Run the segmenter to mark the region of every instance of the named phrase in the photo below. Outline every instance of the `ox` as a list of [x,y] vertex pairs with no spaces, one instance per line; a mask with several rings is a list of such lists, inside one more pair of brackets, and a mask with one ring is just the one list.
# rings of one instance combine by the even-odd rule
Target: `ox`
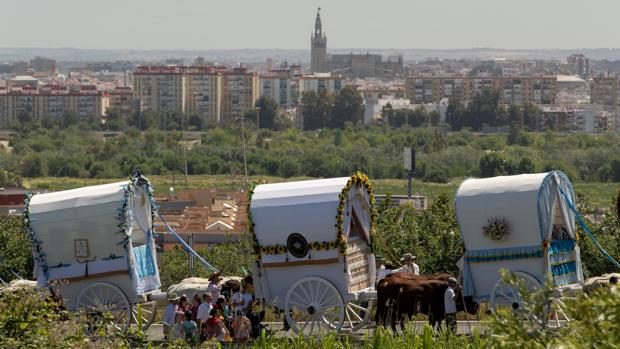
[[[403,273],[395,273],[380,281],[377,287],[377,306],[376,321],[380,324],[385,324],[389,322],[393,330],[396,330],[396,322],[399,321],[403,329],[405,316],[409,318],[419,313],[428,314],[430,326],[440,326],[445,317],[443,300],[445,291],[448,286],[447,279],[453,276],[447,273],[417,276]],[[458,311],[466,311],[473,314],[477,313],[477,305],[471,297],[462,297],[460,288],[455,290],[457,295],[456,300]]]

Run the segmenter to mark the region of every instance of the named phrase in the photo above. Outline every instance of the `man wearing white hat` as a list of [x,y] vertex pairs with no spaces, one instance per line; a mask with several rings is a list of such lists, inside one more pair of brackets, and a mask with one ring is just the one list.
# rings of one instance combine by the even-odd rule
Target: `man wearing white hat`
[[169,302],[164,312],[162,320],[163,324],[164,337],[167,341],[171,338],[172,332],[172,328],[176,322],[176,313],[178,308],[177,304],[180,298],[176,293],[172,293],[167,295],[167,299]]
[[419,266],[415,263],[412,260],[416,258],[410,253],[406,253],[400,261],[404,264],[399,268],[394,271],[396,272],[407,273],[415,275],[419,275],[420,273]]

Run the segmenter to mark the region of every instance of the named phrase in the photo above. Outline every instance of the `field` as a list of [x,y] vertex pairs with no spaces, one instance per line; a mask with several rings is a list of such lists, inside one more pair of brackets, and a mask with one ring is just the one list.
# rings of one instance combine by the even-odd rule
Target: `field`
[[[155,187],[156,195],[165,195],[174,184],[176,190],[191,189],[218,189],[225,190],[244,188],[243,178],[237,176],[233,177],[222,175],[190,175],[186,184],[185,177],[180,175],[174,176],[166,175],[164,176],[149,176]],[[24,178],[24,185],[30,189],[38,189],[63,190],[92,185],[108,183],[125,180],[124,178],[110,179],[87,179],[60,177],[41,177],[39,178]],[[597,207],[609,207],[612,198],[616,196],[620,183],[604,182],[574,182],[576,192]],[[458,178],[452,180],[447,184],[423,182],[418,180],[413,181],[412,195],[422,195],[427,196],[431,199],[442,193],[446,193],[452,201],[462,179]],[[407,195],[407,181],[400,179],[376,179],[372,181],[377,194],[391,193],[397,195]],[[249,183],[260,179],[270,182],[277,182],[309,179],[309,177],[300,177],[288,178],[261,176],[248,178]]]

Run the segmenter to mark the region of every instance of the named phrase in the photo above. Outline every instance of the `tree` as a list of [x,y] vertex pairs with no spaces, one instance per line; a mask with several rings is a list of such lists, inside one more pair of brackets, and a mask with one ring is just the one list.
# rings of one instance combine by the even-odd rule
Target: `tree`
[[396,109],[392,110],[391,115],[388,120],[388,125],[395,128],[399,128],[406,124],[407,124],[409,114],[409,110],[407,109]]
[[490,153],[484,155],[480,160],[479,165],[479,169],[481,177],[492,177],[500,175],[506,174],[507,167],[508,163],[503,157],[496,153]]
[[35,154],[31,154],[22,160],[21,165],[21,175],[24,177],[39,177],[47,175],[47,164],[44,158],[38,153],[33,153]]
[[335,128],[343,128],[346,122],[350,122],[354,124],[363,123],[364,113],[363,99],[357,90],[352,86],[346,86],[336,95],[335,99],[334,106],[331,112],[330,127]]
[[418,258],[418,263],[423,274],[430,274],[440,272],[448,272],[456,274],[456,260],[460,257],[463,246],[461,240],[455,214],[447,195],[441,194],[434,201],[426,211],[417,211],[410,205],[405,205],[394,207],[389,206],[389,197],[379,205],[376,223],[376,233],[372,243],[375,253],[387,259],[389,264],[396,266],[400,264],[399,258],[405,253],[414,253]]
[[120,131],[125,129],[127,125],[126,120],[124,116],[119,110],[110,108],[106,112],[105,121],[103,124],[103,129],[110,131]]
[[301,106],[303,122],[303,129],[308,130],[313,130],[325,128],[327,124],[328,117],[330,113],[333,99],[333,95],[327,94],[323,89],[318,92],[312,91],[305,91],[302,93]]
[[465,116],[466,112],[465,108],[461,102],[457,99],[451,98],[449,102],[446,112],[446,122],[451,126],[452,130],[459,131],[464,125],[463,120]]
[[80,119],[79,115],[75,112],[71,111],[68,111],[64,113],[62,117],[63,121],[63,127],[67,128],[68,127],[72,125],[76,125],[79,123]]
[[31,278],[34,265],[32,255],[32,248],[23,227],[23,220],[15,216],[0,216],[0,279],[7,281],[18,278],[12,273],[14,272],[26,279]]
[[259,118],[259,127],[264,128],[275,130],[276,128],[276,118],[278,107],[277,102],[272,98],[268,96],[262,96],[256,101],[255,106],[260,109],[258,110]]
[[394,110],[392,105],[388,102],[387,104],[383,106],[381,111],[381,115],[385,123],[389,124],[390,120],[394,113]]
[[535,166],[531,159],[525,157],[520,160],[518,165],[517,168],[517,172],[520,173],[535,173]]
[[198,113],[193,113],[188,116],[187,121],[187,128],[188,130],[199,131],[203,130],[203,127],[205,123],[205,119],[204,116]]
[[18,113],[17,118],[17,123],[16,127],[18,131],[23,132],[29,132],[38,128],[39,126],[39,120],[34,117],[32,110],[23,110]]

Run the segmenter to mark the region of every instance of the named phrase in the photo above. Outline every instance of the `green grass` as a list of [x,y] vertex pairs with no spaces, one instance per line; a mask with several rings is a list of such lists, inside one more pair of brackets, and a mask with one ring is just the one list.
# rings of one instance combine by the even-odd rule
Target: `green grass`
[[[88,179],[57,177],[43,177],[37,178],[24,179],[24,187],[32,189],[41,188],[53,190],[62,190],[126,180],[126,178],[106,179]],[[598,182],[575,182],[574,186],[576,191],[592,204],[598,207],[609,207],[612,198],[616,196],[620,183]],[[244,187],[243,178],[238,176],[232,177],[225,175],[193,175],[188,178],[189,189],[219,189],[223,190],[240,189]],[[413,181],[412,195],[422,195],[432,199],[443,192],[452,200],[462,180],[461,178],[455,178],[446,184],[434,183],[428,183],[417,180]],[[383,194],[389,192],[396,195],[407,195],[407,180],[399,179],[372,180],[376,193]],[[173,175],[166,175],[158,176],[149,176],[155,187],[156,195],[165,195],[173,183]],[[277,182],[310,179],[306,177],[286,178],[261,176],[255,176],[248,179],[250,183],[258,179],[262,179],[268,182]],[[174,177],[176,191],[186,189],[185,177],[179,175]]]

